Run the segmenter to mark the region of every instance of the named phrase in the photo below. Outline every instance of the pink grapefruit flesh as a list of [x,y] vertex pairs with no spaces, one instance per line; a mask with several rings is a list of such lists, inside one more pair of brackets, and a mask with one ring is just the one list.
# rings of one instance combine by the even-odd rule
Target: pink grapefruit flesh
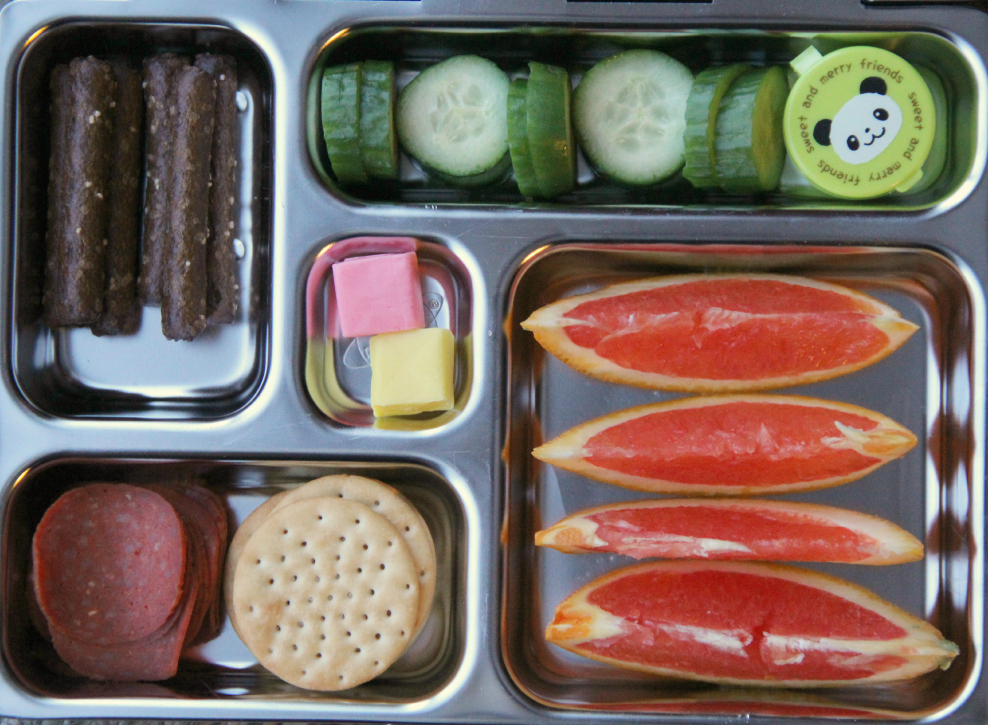
[[915,434],[883,415],[854,405],[797,396],[751,394],[687,398],[628,409],[582,424],[532,451],[534,456],[551,464],[598,480],[638,490],[689,495],[748,495],[817,489],[852,481],[903,455],[917,443]]
[[933,627],[862,588],[827,575],[777,564],[729,562],[672,561],[644,564],[615,571],[584,586],[561,603],[546,631],[547,640],[577,654],[618,666],[656,674],[723,683],[780,686],[832,686],[863,682],[903,680],[948,665],[959,650]]
[[692,392],[733,392],[768,389],[823,380],[849,373],[878,361],[900,347],[918,328],[889,306],[869,296],[841,286],[805,278],[776,275],[681,275],[613,285],[589,294],[567,298],[537,310],[523,324],[545,349],[578,371],[605,380],[656,389]]
[[896,525],[874,516],[827,506],[765,500],[724,500],[666,499],[606,505],[577,513],[536,534],[534,543],[568,553],[616,553],[634,557],[693,558],[716,560],[760,560],[834,562],[876,565],[915,561],[922,557],[924,547],[916,538]]

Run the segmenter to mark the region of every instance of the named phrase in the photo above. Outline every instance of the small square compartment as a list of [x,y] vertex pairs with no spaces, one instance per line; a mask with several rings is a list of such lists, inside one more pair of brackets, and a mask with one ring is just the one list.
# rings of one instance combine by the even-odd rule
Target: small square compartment
[[[506,499],[501,651],[507,672],[521,692],[541,707],[595,712],[728,717],[763,716],[939,719],[974,706],[970,694],[981,677],[983,537],[983,403],[971,397],[984,389],[983,291],[964,263],[930,248],[566,243],[543,247],[526,258],[514,276],[507,307],[508,362],[505,461]],[[649,496],[591,480],[534,460],[531,449],[581,423],[621,409],[681,396],[602,382],[580,374],[546,352],[519,324],[542,305],[612,284],[650,277],[712,271],[792,274],[835,282],[879,297],[922,328],[890,357],[853,374],[783,392],[848,402],[883,413],[912,430],[921,442],[914,450],[857,481],[819,491],[784,495],[781,499],[827,504],[877,515],[906,529],[926,545],[924,560],[892,566],[793,563],[851,581],[932,624],[961,649],[948,671],[937,670],[908,681],[827,688],[741,688],[654,677],[585,659],[547,643],[543,634],[556,606],[571,593],[610,570],[637,563],[629,557],[607,554],[570,555],[534,546],[534,533],[581,509]]]
[[[451,250],[440,243],[408,237],[378,237],[369,236],[344,239],[328,245],[316,256],[307,281],[305,373],[306,386],[312,402],[337,425],[371,427],[408,431],[434,429],[451,421],[463,410],[469,397],[472,378],[471,358],[472,287],[468,270]],[[454,405],[452,410],[408,416],[375,418],[370,405],[370,386],[369,337],[346,338],[340,337],[332,275],[332,264],[347,258],[366,255],[410,252],[416,252],[422,286],[426,326],[450,329],[455,341],[454,388]]]
[[[245,406],[261,387],[267,367],[269,302],[268,281],[268,248],[270,236],[271,106],[273,84],[270,66],[261,51],[243,35],[223,26],[118,22],[68,22],[43,29],[33,36],[20,60],[16,82],[16,203],[14,241],[15,275],[11,342],[13,377],[22,395],[37,409],[61,417],[212,419],[229,415]],[[164,51],[190,54],[207,51],[232,55],[238,66],[239,172],[235,227],[241,297],[236,319],[232,324],[210,326],[192,342],[170,342],[162,336],[159,309],[145,306],[141,329],[136,335],[97,337],[87,328],[48,329],[41,319],[41,288],[43,278],[50,139],[49,108],[49,79],[53,66],[79,56],[127,57],[137,66],[140,58]]]
[[[399,705],[422,702],[438,694],[451,682],[463,657],[466,633],[466,518],[453,486],[435,470],[419,464],[404,462],[383,463],[286,461],[168,461],[139,459],[65,458],[33,465],[9,492],[0,551],[3,564],[0,597],[5,604],[1,626],[3,634],[2,647],[11,683],[29,697],[71,700],[150,698],[154,701],[197,700],[213,702],[215,717],[235,719],[244,715],[243,701],[281,703],[287,706],[317,704],[323,708],[336,704]],[[288,684],[261,667],[227,622],[216,639],[183,652],[176,677],[157,683],[94,682],[71,672],[29,621],[26,592],[32,534],[48,507],[67,489],[90,482],[143,483],[175,480],[198,481],[226,501],[231,534],[246,516],[270,496],[322,476],[339,473],[367,476],[393,486],[423,515],[435,543],[437,563],[436,593],[430,617],[410,649],[381,676],[353,689],[337,693],[309,691]]]

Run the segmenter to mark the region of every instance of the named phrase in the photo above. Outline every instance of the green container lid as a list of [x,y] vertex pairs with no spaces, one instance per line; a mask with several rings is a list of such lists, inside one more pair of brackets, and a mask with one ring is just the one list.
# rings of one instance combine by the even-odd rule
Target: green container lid
[[915,68],[896,54],[875,47],[855,46],[841,49],[823,56],[812,46],[792,61],[791,65],[799,76],[789,94],[784,115],[784,135],[788,153],[799,170],[818,188],[844,198],[860,199],[877,197],[893,190],[905,191],[921,179],[923,165],[932,146],[936,121],[933,100],[925,82]]

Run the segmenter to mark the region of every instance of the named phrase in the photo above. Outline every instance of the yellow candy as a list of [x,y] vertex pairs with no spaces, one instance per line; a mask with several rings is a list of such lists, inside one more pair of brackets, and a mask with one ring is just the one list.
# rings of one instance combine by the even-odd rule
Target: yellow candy
[[370,339],[371,385],[371,404],[376,417],[414,414],[429,411],[442,411],[452,409],[454,401],[454,338],[450,330],[435,328],[422,329],[376,335]]

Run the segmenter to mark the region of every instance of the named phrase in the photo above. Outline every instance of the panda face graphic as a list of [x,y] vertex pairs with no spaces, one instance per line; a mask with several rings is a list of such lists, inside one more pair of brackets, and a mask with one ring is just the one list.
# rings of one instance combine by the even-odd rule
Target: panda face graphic
[[899,105],[887,95],[885,82],[876,76],[862,80],[860,93],[845,103],[832,120],[824,119],[818,122],[814,130],[814,138],[823,145],[832,145],[836,154],[846,163],[854,165],[867,162],[875,158],[885,150],[896,137],[901,127],[903,118]]

